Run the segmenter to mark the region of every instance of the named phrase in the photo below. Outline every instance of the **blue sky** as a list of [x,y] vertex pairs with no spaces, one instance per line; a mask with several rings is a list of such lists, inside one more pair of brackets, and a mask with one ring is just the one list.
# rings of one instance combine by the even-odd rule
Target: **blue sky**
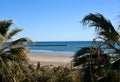
[[15,21],[15,26],[25,29],[14,38],[16,39],[22,37],[28,37],[32,39],[34,41],[79,41],[92,40],[95,36],[94,29],[84,29],[81,23],[80,22],[84,16],[85,16],[90,13],[94,13],[98,12],[102,14],[107,18],[111,20],[114,26],[117,27],[118,24],[120,24],[120,18],[118,18],[118,15],[120,15],[120,0],[1,0],[0,5],[0,20],[5,19],[13,19],[14,23]]

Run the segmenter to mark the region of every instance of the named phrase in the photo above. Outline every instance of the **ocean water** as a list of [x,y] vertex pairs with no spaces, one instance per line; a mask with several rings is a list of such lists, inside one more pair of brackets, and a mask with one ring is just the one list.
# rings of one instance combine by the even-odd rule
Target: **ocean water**
[[30,53],[35,54],[44,54],[59,55],[70,55],[70,56],[74,55],[77,51],[83,47],[90,47],[91,45],[91,41],[52,41],[50,42],[36,42],[28,43],[28,46],[30,50]]

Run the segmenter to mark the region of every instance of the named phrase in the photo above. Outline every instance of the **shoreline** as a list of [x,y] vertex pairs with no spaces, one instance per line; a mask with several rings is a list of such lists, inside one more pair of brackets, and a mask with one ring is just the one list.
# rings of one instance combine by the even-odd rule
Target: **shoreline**
[[37,65],[38,62],[40,62],[40,65],[43,66],[63,66],[70,65],[72,60],[72,57],[71,56],[61,55],[56,55],[58,54],[54,55],[56,54],[51,55],[47,54],[31,54],[31,53],[27,55],[31,64]]

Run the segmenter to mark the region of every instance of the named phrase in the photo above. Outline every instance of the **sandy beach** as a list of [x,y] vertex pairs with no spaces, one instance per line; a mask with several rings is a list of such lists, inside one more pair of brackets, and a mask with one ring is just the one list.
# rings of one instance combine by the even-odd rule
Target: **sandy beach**
[[30,60],[30,63],[37,64],[37,62],[40,62],[41,66],[51,65],[56,66],[60,66],[63,65],[61,66],[70,65],[70,63],[72,59],[72,57],[70,56],[59,55],[55,55],[41,54],[29,54],[28,56]]

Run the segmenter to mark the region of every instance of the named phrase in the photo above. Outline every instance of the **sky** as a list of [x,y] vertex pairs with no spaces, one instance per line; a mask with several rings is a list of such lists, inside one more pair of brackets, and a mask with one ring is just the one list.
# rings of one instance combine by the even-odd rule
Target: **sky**
[[16,39],[23,37],[27,37],[33,40],[34,41],[87,41],[91,40],[96,36],[94,31],[95,30],[88,27],[84,28],[82,24],[80,22],[83,18],[85,16],[89,14],[90,13],[98,13],[96,12],[103,14],[106,18],[110,19],[117,31],[117,27],[120,23],[120,18],[118,17],[120,14],[120,0],[1,0],[0,5],[0,20],[7,20],[11,19],[13,20],[15,24],[12,26],[18,27],[23,29],[24,30],[13,38]]

